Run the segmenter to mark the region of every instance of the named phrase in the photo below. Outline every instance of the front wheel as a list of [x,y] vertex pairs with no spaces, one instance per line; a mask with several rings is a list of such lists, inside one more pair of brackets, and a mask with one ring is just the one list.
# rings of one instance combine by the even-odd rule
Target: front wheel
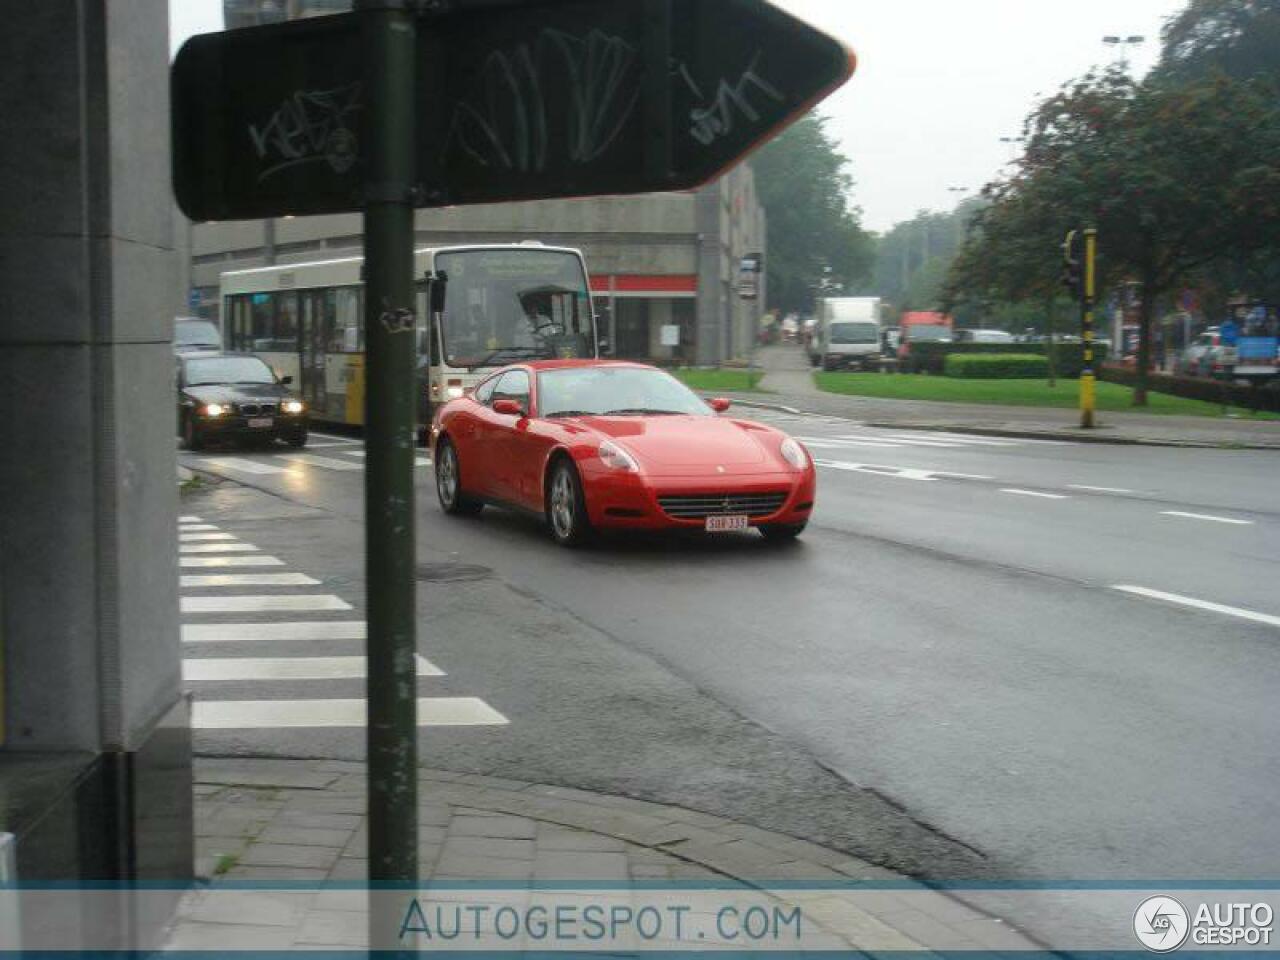
[[442,438],[437,447],[435,458],[435,473],[437,494],[442,510],[448,515],[476,515],[483,509],[483,504],[465,495],[462,490],[460,462],[453,444],[446,438]]
[[547,493],[546,512],[548,525],[555,540],[562,546],[571,547],[582,545],[590,539],[593,532],[586,510],[584,493],[578,472],[570,460],[560,458],[552,469]]
[[798,524],[777,524],[763,525],[758,528],[760,532],[767,540],[775,542],[786,542],[793,541],[807,528],[805,523]]

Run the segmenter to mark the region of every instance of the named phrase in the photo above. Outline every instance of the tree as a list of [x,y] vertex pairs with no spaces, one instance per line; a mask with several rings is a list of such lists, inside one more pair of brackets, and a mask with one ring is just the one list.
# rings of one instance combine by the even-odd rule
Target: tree
[[1192,0],[1181,13],[1167,22],[1163,30],[1161,59],[1153,78],[1161,82],[1176,82],[1205,77],[1220,72],[1238,79],[1268,78],[1280,87],[1280,0]]
[[873,257],[871,237],[860,226],[860,212],[850,201],[854,181],[847,170],[848,162],[825,129],[826,120],[811,112],[758,152],[752,162],[759,197],[766,213],[768,234],[767,272],[769,305],[787,311],[811,311],[816,290],[825,289],[845,290],[867,281]]

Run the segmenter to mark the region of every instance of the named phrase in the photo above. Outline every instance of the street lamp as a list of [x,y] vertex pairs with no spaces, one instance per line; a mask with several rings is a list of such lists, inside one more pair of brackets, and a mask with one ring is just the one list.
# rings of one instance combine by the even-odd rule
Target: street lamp
[[1146,38],[1142,35],[1131,35],[1125,36],[1109,35],[1102,38],[1103,43],[1118,50],[1120,55],[1119,60],[1122,69],[1127,71],[1129,66],[1128,53],[1128,47],[1135,47],[1144,43]]
[[1009,145],[1010,157],[1009,163],[1012,163],[1017,158],[1018,145],[1025,142],[1026,138],[1021,136],[1017,137],[1006,136],[1000,138],[1000,142],[1004,143]]

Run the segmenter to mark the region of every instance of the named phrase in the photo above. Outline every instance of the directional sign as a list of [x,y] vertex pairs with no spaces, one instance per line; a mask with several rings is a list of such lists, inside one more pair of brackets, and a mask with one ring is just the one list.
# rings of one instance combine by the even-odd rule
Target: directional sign
[[[443,13],[421,17],[417,45],[417,206],[690,189],[717,176],[849,78],[854,55],[838,42],[760,0],[546,0],[511,4],[498,0],[461,0]],[[185,43],[173,67],[174,183],[179,205],[195,221],[354,211],[363,207],[365,94],[359,16],[354,13],[195,37]]]

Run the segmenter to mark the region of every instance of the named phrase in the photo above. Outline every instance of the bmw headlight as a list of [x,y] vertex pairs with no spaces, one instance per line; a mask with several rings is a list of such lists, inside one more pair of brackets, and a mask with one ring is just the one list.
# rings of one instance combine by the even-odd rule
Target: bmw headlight
[[208,417],[219,417],[228,412],[228,408],[221,404],[215,403],[209,403],[203,409],[203,414]]
[[803,446],[793,438],[786,438],[780,446],[780,454],[788,463],[797,469],[804,469],[808,464],[808,456]]
[[304,403],[299,400],[288,400],[283,403],[282,409],[286,414],[300,414],[304,411],[305,407]]
[[610,468],[634,473],[639,473],[638,464],[634,457],[619,445],[606,439],[599,445],[598,454],[601,460]]

